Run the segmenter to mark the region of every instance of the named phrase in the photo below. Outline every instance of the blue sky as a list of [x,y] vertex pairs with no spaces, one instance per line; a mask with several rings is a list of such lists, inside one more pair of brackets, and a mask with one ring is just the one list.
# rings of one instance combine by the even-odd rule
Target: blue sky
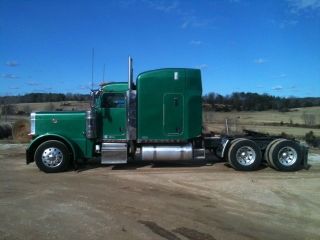
[[33,92],[62,92],[89,93],[91,78],[91,50],[95,48],[94,80],[96,84],[102,81],[104,63],[105,65],[105,81],[127,81],[127,58],[129,54],[134,57],[135,76],[142,71],[166,67],[187,67],[202,69],[203,89],[204,93],[213,92],[228,94],[237,91],[265,93],[282,96],[320,96],[320,0],[214,0],[184,1],[150,0],[90,1],[80,0],[76,1],[66,0],[0,0],[0,95],[23,94]]

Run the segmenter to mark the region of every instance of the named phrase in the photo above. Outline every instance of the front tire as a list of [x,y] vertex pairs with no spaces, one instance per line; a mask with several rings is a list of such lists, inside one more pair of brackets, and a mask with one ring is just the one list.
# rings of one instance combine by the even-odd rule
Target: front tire
[[241,139],[237,140],[237,139],[232,142],[228,152],[228,161],[229,163],[234,169],[242,171],[250,171],[255,170],[260,166],[262,157],[261,151],[255,142],[252,141],[247,139]]
[[35,153],[35,161],[38,168],[43,171],[47,173],[53,173],[65,171],[68,168],[70,160],[70,155],[68,149],[65,145],[65,144],[59,141],[54,140],[49,140],[40,144]]

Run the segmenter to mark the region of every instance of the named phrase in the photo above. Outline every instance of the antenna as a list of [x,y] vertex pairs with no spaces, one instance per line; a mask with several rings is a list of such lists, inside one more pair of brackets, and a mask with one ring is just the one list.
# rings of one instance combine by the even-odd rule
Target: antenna
[[92,92],[93,88],[94,82],[93,84],[94,80],[94,48],[92,48],[92,73],[91,86],[91,90]]
[[103,76],[102,80],[104,83],[105,75],[105,65],[104,63],[103,70]]

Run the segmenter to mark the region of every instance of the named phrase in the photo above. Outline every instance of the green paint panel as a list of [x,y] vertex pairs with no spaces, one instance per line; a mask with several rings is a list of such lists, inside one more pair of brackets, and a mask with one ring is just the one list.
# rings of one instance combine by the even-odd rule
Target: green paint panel
[[126,82],[113,82],[109,83],[105,84],[107,85],[102,86],[102,91],[105,92],[126,92],[128,89],[128,83]]
[[85,135],[85,112],[36,112],[36,119],[35,130],[36,136],[34,137],[49,134],[54,134],[62,136],[69,140],[76,148],[77,152],[80,157],[85,156],[91,156],[92,149],[87,149],[87,141]]
[[[110,84],[108,89],[105,89],[105,92],[101,95],[101,99],[98,113],[101,115],[102,130],[101,138],[110,140],[112,139],[121,140],[126,139],[126,125],[127,121],[126,106],[126,98],[127,84],[121,84],[121,88],[115,83]],[[114,90],[123,90],[119,92]]]
[[142,73],[137,78],[137,135],[139,140],[182,140],[186,141],[195,137],[201,135],[202,121],[202,103],[201,98],[202,94],[201,75],[200,70],[194,69],[186,69],[175,68],[171,69],[161,69]]
[[164,134],[168,136],[178,136],[183,134],[183,95],[181,94],[173,94],[169,93],[164,95],[164,99],[163,103],[164,109]]
[[106,139],[126,139],[126,109],[124,108],[105,108],[107,109],[102,109],[103,125],[103,138]]

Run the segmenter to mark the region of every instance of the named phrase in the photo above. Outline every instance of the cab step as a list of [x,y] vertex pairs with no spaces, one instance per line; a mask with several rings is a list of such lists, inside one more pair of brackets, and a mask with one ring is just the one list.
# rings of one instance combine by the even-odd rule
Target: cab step
[[205,160],[206,158],[206,153],[204,148],[200,148],[202,149],[194,149],[193,152],[193,158],[196,160]]
[[128,152],[127,147],[127,143],[108,143],[104,142],[103,144],[102,142],[101,157],[101,164],[123,164],[127,163]]

